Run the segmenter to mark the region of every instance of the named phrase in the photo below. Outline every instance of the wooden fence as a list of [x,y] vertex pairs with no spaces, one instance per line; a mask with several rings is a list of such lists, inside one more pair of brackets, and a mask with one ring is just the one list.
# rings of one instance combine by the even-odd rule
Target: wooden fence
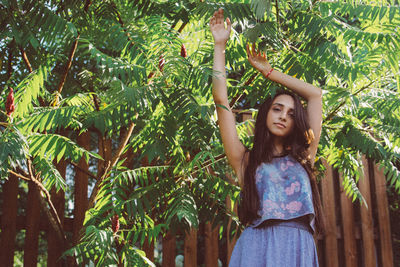
[[[341,185],[341,175],[328,165],[325,177],[320,184],[321,193],[324,210],[327,217],[327,230],[325,236],[316,237],[317,248],[321,267],[376,267],[393,267],[393,259],[388,202],[386,192],[386,181],[382,171],[371,160],[363,159],[364,170],[363,177],[358,183],[359,188],[365,198],[368,208],[364,205],[360,206],[358,202],[352,203],[346,195]],[[57,260],[65,248],[57,242],[56,235],[40,213],[38,193],[35,187],[29,186],[25,217],[17,217],[18,189],[18,178],[11,176],[9,180],[3,186],[3,201],[1,222],[0,259],[1,266],[12,266],[14,254],[14,242],[18,230],[25,229],[24,260],[24,266],[36,266],[38,251],[38,240],[40,231],[46,231],[48,249],[47,266],[60,266]],[[199,230],[192,229],[190,233],[184,239],[184,246],[183,250],[185,267],[195,267],[200,262],[204,263],[206,267],[218,267],[218,259],[227,266],[236,240],[229,241],[229,237],[219,241],[218,229],[212,229],[210,224],[200,226]],[[75,177],[74,206],[74,219],[60,216],[64,231],[70,233],[75,241],[79,239],[79,233],[88,201],[87,189],[88,185],[88,175],[78,170]],[[179,237],[168,234],[162,238],[162,267],[174,267]],[[63,193],[50,192],[55,207],[59,215],[64,214],[65,197]],[[104,152],[103,158],[110,157],[111,141],[99,142],[107,148],[98,150]],[[143,247],[149,259],[154,260],[154,243]],[[79,145],[83,146],[90,143],[90,136],[82,136],[77,140]],[[66,162],[61,161],[57,168],[65,178]],[[80,164],[80,170],[88,169],[83,160]],[[230,205],[229,198],[226,205]]]
[[[325,236],[316,236],[316,243],[321,267],[393,267],[393,257],[388,204],[386,192],[386,181],[382,171],[371,161],[363,158],[364,172],[358,184],[359,188],[369,208],[356,202],[352,202],[346,195],[341,184],[342,180],[341,175],[330,166],[326,166],[325,178],[320,182],[320,188],[324,210],[327,220],[327,227]],[[206,267],[218,266],[218,249],[226,250],[226,258],[222,261],[227,265],[236,240],[225,243],[225,248],[218,244],[218,231],[207,224],[202,231],[205,239],[204,250],[204,262]],[[194,229],[185,239],[184,251],[185,267],[193,267],[198,266],[198,250],[197,243],[198,232]],[[175,266],[175,254],[176,248],[175,237],[169,236],[163,240],[163,266]],[[152,255],[152,251],[148,251],[148,255]],[[227,206],[231,201],[227,200]],[[227,235],[226,240],[230,240]]]

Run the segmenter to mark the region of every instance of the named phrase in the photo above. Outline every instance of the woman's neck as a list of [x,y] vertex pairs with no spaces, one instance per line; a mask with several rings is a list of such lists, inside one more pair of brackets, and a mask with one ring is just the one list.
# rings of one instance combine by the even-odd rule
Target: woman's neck
[[275,156],[279,156],[283,154],[284,153],[284,149],[283,140],[282,138],[275,137],[273,141],[274,145],[273,146],[273,155]]

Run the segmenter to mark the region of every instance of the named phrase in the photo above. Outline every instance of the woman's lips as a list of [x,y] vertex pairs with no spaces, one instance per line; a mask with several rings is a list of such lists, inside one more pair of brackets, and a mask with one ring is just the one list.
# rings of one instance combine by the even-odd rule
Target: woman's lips
[[275,123],[275,125],[277,125],[277,127],[281,128],[285,128],[287,127],[283,124],[279,123]]

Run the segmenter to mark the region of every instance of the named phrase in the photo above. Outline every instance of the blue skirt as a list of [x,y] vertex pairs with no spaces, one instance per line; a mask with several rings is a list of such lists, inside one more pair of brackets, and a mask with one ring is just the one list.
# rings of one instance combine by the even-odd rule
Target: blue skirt
[[315,243],[309,226],[301,222],[290,220],[292,221],[281,221],[270,223],[268,222],[256,228],[248,227],[243,231],[235,246],[230,259],[229,267],[318,267],[318,258]]

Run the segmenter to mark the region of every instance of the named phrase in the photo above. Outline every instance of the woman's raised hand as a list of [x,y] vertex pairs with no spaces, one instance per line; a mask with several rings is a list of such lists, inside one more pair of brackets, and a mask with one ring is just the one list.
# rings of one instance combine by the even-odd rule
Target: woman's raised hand
[[224,22],[224,18],[223,9],[221,8],[217,11],[216,11],[210,21],[210,29],[212,33],[214,40],[215,44],[221,44],[225,45],[230,36],[231,28],[231,22],[229,18],[226,19],[227,28],[226,26],[225,28]]
[[265,75],[266,74],[270,71],[272,67],[266,58],[264,51],[261,55],[261,51],[257,51],[254,43],[251,48],[249,44],[247,44],[246,47],[248,58],[249,61],[252,66]]

